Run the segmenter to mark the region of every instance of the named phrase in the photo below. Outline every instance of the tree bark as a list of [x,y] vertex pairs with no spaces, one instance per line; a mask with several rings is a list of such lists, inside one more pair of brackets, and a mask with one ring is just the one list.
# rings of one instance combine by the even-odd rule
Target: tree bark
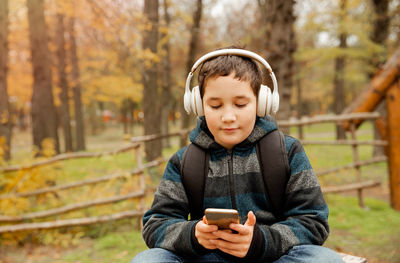
[[[161,130],[162,134],[168,134],[169,130],[169,114],[171,107],[171,102],[172,98],[171,93],[171,70],[170,47],[170,37],[168,33],[164,33],[163,33],[161,37],[164,43],[162,47],[164,54],[162,61],[163,64],[162,69],[162,82],[161,111]],[[163,0],[164,17],[165,23],[165,27],[167,28],[167,32],[169,32],[170,28],[170,15],[168,11],[169,4],[168,0]],[[169,147],[170,145],[169,138],[165,138],[163,141],[163,147]]]
[[10,115],[10,111],[8,99],[7,82],[8,51],[8,0],[0,1],[0,161],[3,157],[6,161],[10,159],[11,141],[11,129],[12,125]]
[[[145,67],[143,74],[143,99],[144,121],[144,130],[146,135],[157,134],[161,132],[160,123],[160,109],[159,104],[153,102],[159,98],[157,68],[157,64],[153,61],[151,67]],[[158,0],[144,0],[144,15],[146,18],[146,23],[151,23],[151,28],[143,32],[143,39],[142,46],[143,50],[149,49],[153,54],[157,54],[158,36],[158,25],[159,19],[158,11],[159,7]],[[161,156],[161,152],[162,148],[160,142],[156,141],[152,142],[146,142],[145,149],[147,160],[149,161],[153,160]]]
[[83,111],[83,105],[81,96],[81,92],[80,75],[78,57],[77,52],[77,48],[75,34],[75,18],[71,17],[69,20],[68,27],[70,47],[70,61],[72,68],[72,85],[74,106],[75,120],[75,127],[76,145],[75,147],[77,151],[82,151],[86,150],[85,135],[85,129]]
[[[335,61],[334,82],[334,88],[333,92],[334,96],[334,114],[340,114],[344,110],[345,106],[345,95],[344,91],[345,79],[345,72],[346,60],[345,55],[341,54],[336,57]],[[347,10],[346,9],[346,0],[341,0],[340,9],[339,24],[338,29],[339,27],[339,48],[340,52],[344,51],[347,47],[347,34],[344,30],[344,25],[343,25],[346,15]],[[337,124],[336,127],[336,137],[339,141],[339,139],[345,139],[346,137],[345,131],[341,125]]]
[[57,43],[58,70],[58,84],[61,90],[60,95],[59,93],[61,103],[60,108],[61,126],[62,124],[63,131],[65,148],[65,152],[73,152],[73,146],[71,130],[71,123],[69,101],[69,90],[67,78],[66,67],[65,37],[64,16],[63,14],[57,14],[57,31],[56,35]]
[[[295,67],[294,59],[293,55],[297,47],[295,39],[294,26],[296,18],[294,15],[294,7],[295,1],[293,0],[284,1],[280,0],[259,0],[258,2],[264,29],[264,56],[271,66],[276,76],[278,84],[280,97],[280,104],[278,117],[282,119],[289,119],[291,115],[291,107],[290,103],[291,99],[291,91],[293,84],[294,67]],[[273,88],[271,84],[267,84],[271,89]],[[288,133],[289,131],[285,129],[284,132]]]
[[50,52],[47,43],[48,40],[44,15],[44,11],[43,0],[27,0],[29,27],[30,46],[31,52],[33,71],[33,92],[31,106],[33,143],[40,151],[42,148],[42,141],[47,138],[53,139],[55,151],[59,154],[59,143],[57,131],[57,123],[56,112],[53,99],[52,82],[52,77],[50,57]]
[[[371,0],[374,8],[374,14],[373,31],[370,38],[373,42],[379,45],[384,46],[388,37],[389,31],[390,18],[388,14],[389,0]],[[373,54],[370,59],[370,64],[376,71],[380,67],[382,63],[387,56],[386,47],[385,50],[377,54]],[[384,99],[377,109],[381,115],[386,117],[387,113]],[[384,154],[384,149],[381,147],[375,146],[373,152],[373,156],[378,156]],[[380,133],[375,125],[374,127],[374,136],[375,140],[381,139]],[[371,80],[374,75],[374,71],[370,71],[372,72],[368,72],[368,79]]]
[[[198,42],[200,30],[200,26],[202,14],[203,4],[202,0],[197,0],[196,8],[193,14],[193,23],[191,29],[191,37],[189,45],[189,50],[186,67],[186,74],[191,70],[195,60],[195,55],[197,51],[198,47]],[[187,114],[183,107],[181,107],[181,118],[182,122],[181,126],[183,131],[189,127],[191,117]],[[184,146],[187,144],[187,138],[181,138],[180,144],[182,148]],[[183,103],[183,95],[181,100]],[[186,75],[185,76],[184,80],[186,79]]]

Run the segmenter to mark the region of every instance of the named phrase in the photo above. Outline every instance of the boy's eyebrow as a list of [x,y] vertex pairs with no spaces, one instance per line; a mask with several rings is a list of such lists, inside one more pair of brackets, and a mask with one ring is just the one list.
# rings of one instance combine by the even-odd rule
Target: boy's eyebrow
[[[206,101],[218,101],[222,99],[219,97],[210,97],[209,99],[208,97]],[[249,99],[249,97],[245,95],[238,95],[240,96],[235,96],[234,99]]]
[[207,101],[214,100],[219,100],[222,98],[216,97],[211,97],[207,99]]
[[[245,99],[249,98],[248,96],[244,95],[240,95],[233,97],[236,99]],[[211,97],[206,100],[219,100],[222,98],[218,97]]]
[[245,99],[249,98],[249,97],[245,95],[241,95],[239,96],[235,96],[235,98],[240,99]]

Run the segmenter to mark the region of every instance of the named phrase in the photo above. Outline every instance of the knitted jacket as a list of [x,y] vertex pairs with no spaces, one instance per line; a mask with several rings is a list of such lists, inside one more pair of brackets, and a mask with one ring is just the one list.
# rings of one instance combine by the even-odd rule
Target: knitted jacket
[[[248,212],[253,211],[256,217],[256,224],[254,228],[253,239],[246,257],[242,259],[246,262],[268,261],[276,259],[283,255],[293,246],[307,244],[322,245],[329,233],[328,218],[329,211],[321,191],[320,185],[301,144],[297,139],[285,135],[286,149],[290,166],[290,174],[285,193],[286,199],[284,207],[283,220],[279,221],[277,216],[272,213],[272,209],[265,196],[264,182],[256,152],[256,144],[259,139],[278,127],[272,118],[257,118],[255,125],[249,137],[229,150],[216,143],[207,126],[205,119],[200,117],[197,126],[190,134],[190,141],[196,144],[210,152],[209,169],[205,180],[204,201],[204,208],[225,208],[238,210],[242,225],[246,221]],[[180,171],[182,159],[186,146],[172,156],[166,167],[161,181],[156,192],[152,206],[145,214],[143,220],[143,238],[149,248],[160,247],[188,257],[199,256],[206,253],[215,252],[229,256],[220,251],[208,250],[200,245],[195,236],[195,226],[198,220],[188,221],[189,206],[187,196],[183,186]]]

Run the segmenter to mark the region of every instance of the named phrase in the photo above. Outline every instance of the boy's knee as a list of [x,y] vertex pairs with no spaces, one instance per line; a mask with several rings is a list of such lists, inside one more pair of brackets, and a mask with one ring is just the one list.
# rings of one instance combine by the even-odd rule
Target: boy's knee
[[[293,262],[308,262],[306,263],[315,262],[338,263],[343,263],[343,261],[339,254],[332,250],[328,248],[320,246],[314,245],[299,245],[301,246],[296,246],[291,249],[288,254],[281,258],[287,257],[297,259]],[[288,260],[287,262],[291,262],[293,261]]]
[[141,263],[145,262],[147,263],[166,262],[180,262],[180,260],[178,256],[171,252],[167,250],[160,248],[153,248],[144,251],[135,256],[131,262],[132,263]]

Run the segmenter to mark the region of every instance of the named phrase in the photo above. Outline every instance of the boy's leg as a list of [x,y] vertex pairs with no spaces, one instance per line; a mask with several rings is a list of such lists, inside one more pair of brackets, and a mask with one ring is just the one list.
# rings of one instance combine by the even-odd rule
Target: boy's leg
[[329,263],[342,263],[344,262],[341,257],[337,253],[330,249],[325,247],[314,245],[299,245],[301,246],[296,246],[289,250],[289,252],[274,262],[275,263],[316,263],[320,262]]
[[144,251],[135,256],[131,262],[132,263],[149,263],[170,262],[184,262],[184,260],[180,257],[175,254],[174,253],[164,249],[158,248],[153,248]]
[[188,258],[181,257],[170,251],[164,249],[158,248],[151,248],[153,249],[146,250],[142,252],[135,256],[131,263],[150,263],[173,262],[201,262],[206,263],[204,262],[223,263],[229,263],[232,262],[228,260],[215,253],[210,253],[196,258],[192,258],[188,259]]

